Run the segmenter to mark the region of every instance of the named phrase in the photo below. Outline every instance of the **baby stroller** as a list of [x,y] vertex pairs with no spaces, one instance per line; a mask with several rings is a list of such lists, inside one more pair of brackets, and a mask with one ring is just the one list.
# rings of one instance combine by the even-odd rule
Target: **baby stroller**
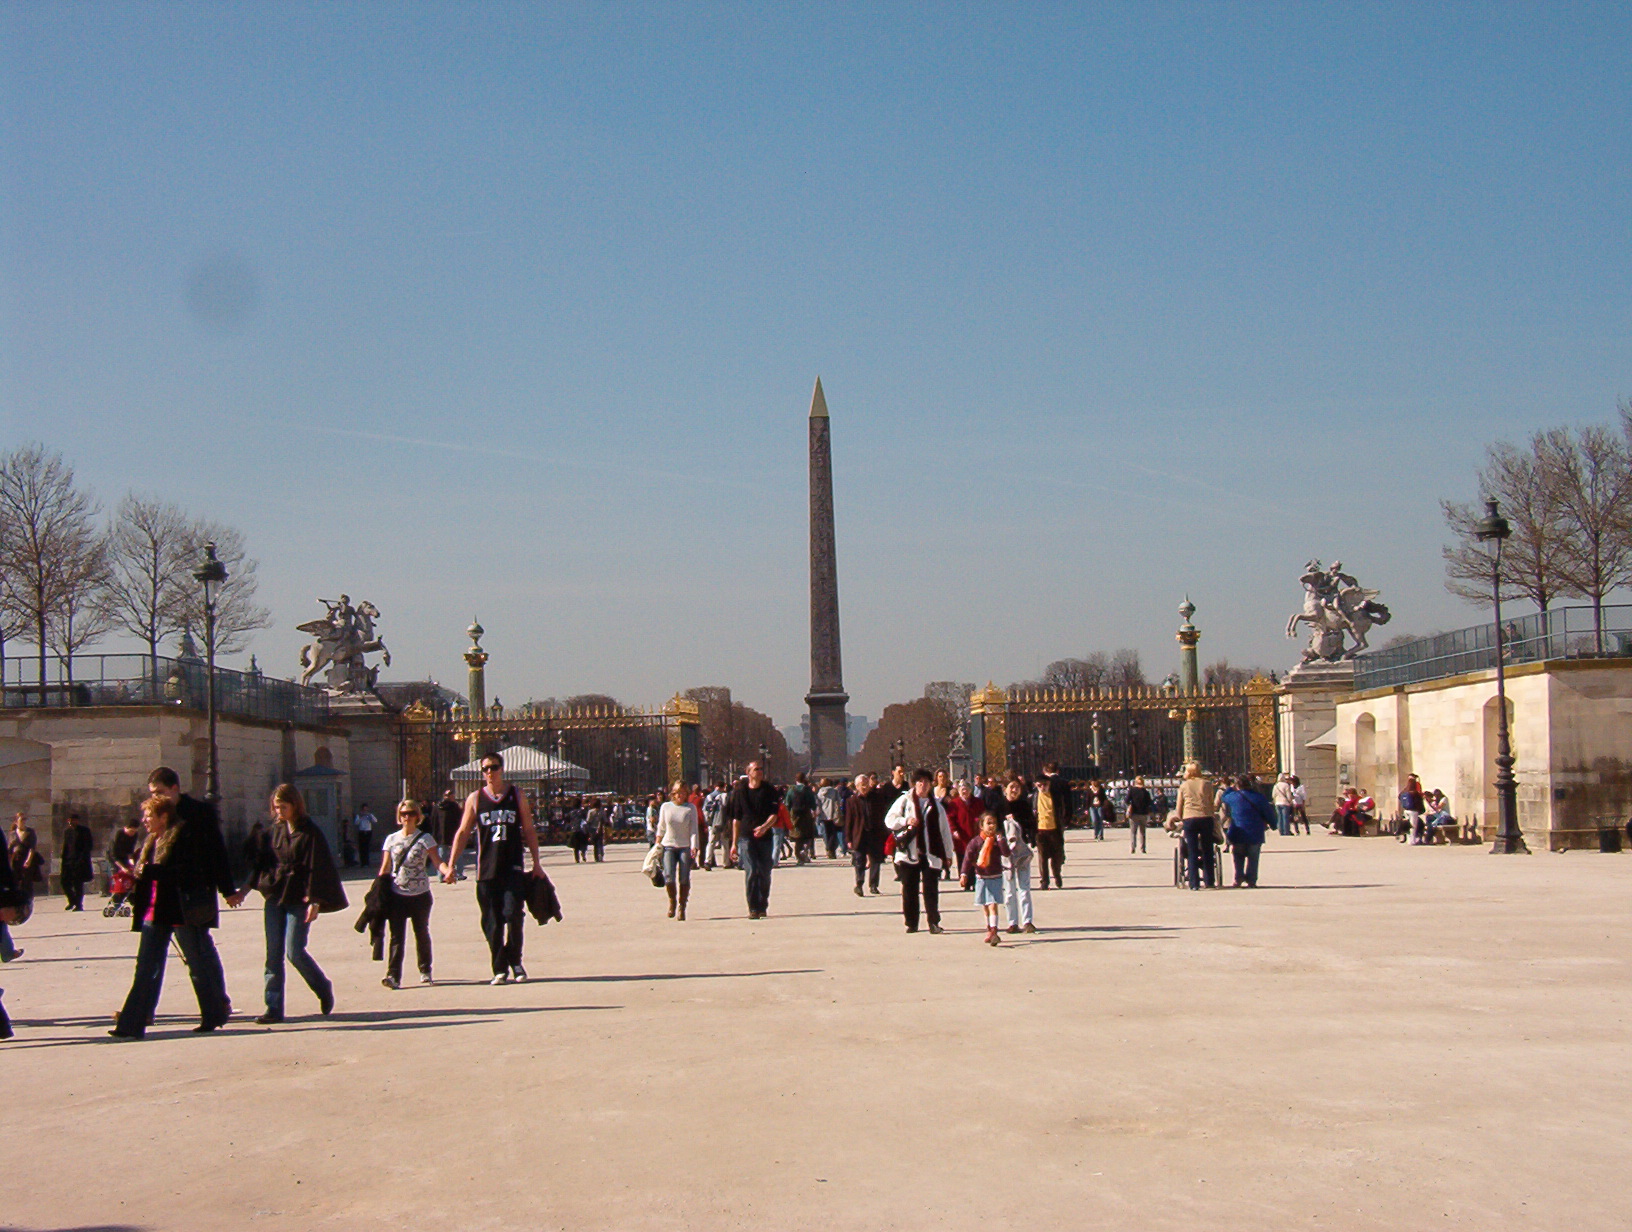
[[108,917],[129,917],[133,911],[125,900],[134,887],[134,877],[130,872],[121,868],[116,868],[111,874],[109,883],[110,901],[103,909],[103,916]]

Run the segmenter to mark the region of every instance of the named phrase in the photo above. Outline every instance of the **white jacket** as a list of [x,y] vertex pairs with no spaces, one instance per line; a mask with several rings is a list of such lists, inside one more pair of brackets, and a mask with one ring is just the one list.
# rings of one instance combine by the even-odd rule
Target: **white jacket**
[[[908,841],[902,843],[900,835],[916,822],[916,810],[913,794],[909,791],[898,798],[891,806],[885,817],[885,825],[897,838],[894,853],[894,862],[898,864],[920,864],[922,854],[926,854],[929,867],[939,871],[943,866],[942,860],[931,852],[921,853],[924,836],[915,833]],[[949,823],[943,805],[931,796],[928,801],[933,811],[927,823],[939,825],[942,848],[947,854],[944,862],[950,866],[955,860],[955,848]]]

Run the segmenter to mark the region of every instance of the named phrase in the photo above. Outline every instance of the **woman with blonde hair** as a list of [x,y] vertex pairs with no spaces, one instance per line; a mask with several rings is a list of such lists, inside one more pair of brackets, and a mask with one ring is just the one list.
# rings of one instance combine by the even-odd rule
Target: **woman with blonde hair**
[[139,1040],[152,1020],[162,989],[168,949],[173,935],[181,946],[200,1002],[201,1023],[194,1031],[205,1034],[225,1024],[230,1013],[229,1006],[216,1000],[211,982],[200,979],[203,966],[195,947],[197,930],[181,927],[186,921],[182,889],[191,879],[196,846],[183,840],[184,824],[177,816],[176,801],[156,794],[142,803],[145,837],[133,861],[136,877],[128,899],[132,907],[132,930],[140,934],[132,986],[109,1034],[116,1040]]
[[670,800],[663,803],[658,811],[656,844],[661,850],[663,877],[669,903],[668,917],[684,921],[691,883],[690,868],[697,862],[699,821],[695,807],[689,803],[687,789],[682,781],[676,780],[670,787]]
[[439,860],[440,852],[436,842],[421,826],[423,817],[420,805],[411,799],[403,799],[396,808],[396,816],[400,829],[384,841],[378,876],[391,878],[391,891],[386,910],[389,933],[387,972],[381,983],[392,991],[400,987],[405,949],[405,925],[411,920],[414,932],[417,963],[423,985],[433,984],[432,948],[428,922],[433,903],[427,866],[434,866],[445,876],[449,866]]
[[1193,761],[1186,764],[1183,779],[1178,789],[1175,816],[1181,823],[1189,889],[1199,889],[1204,875],[1206,887],[1213,888],[1215,881],[1215,815],[1213,785],[1203,772],[1199,763]]
[[289,783],[279,784],[271,795],[271,807],[275,823],[259,866],[253,871],[254,885],[264,895],[265,969],[265,1012],[255,1020],[264,1026],[284,1021],[285,958],[292,965],[317,997],[321,1014],[328,1015],[335,1008],[332,984],[306,948],[311,925],[320,913],[345,909],[348,903],[324,833],[308,817],[300,791]]

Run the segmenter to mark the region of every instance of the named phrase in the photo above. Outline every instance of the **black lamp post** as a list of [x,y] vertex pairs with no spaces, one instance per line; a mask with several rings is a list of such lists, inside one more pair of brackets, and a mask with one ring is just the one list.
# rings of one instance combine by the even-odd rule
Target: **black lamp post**
[[1486,500],[1486,515],[1474,525],[1475,537],[1481,541],[1494,541],[1495,547],[1492,566],[1498,721],[1495,786],[1497,795],[1499,819],[1498,831],[1491,850],[1493,854],[1529,853],[1517,821],[1516,784],[1512,771],[1513,764],[1505,689],[1505,653],[1500,602],[1502,544],[1511,534],[1510,524],[1499,514],[1497,500]]
[[207,542],[204,558],[193,571],[193,576],[203,587],[205,620],[208,742],[208,774],[207,797],[213,804],[220,800],[218,756],[215,656],[216,652],[216,611],[221,587],[228,578],[228,572],[217,556],[215,542]]
[[1136,776],[1140,773],[1139,764],[1138,737],[1139,727],[1137,718],[1130,718],[1127,725],[1129,740],[1131,768],[1131,775]]
[[1102,732],[1101,715],[1096,710],[1091,717],[1093,774],[1095,778],[1101,777],[1102,748]]

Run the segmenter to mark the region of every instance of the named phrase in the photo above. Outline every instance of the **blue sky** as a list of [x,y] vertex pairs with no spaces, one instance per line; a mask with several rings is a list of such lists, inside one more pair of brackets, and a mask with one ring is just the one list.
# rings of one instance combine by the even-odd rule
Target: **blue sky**
[[1623,5],[644,6],[63,4],[0,9],[0,434],[58,446],[109,505],[129,488],[165,494],[246,530],[278,625],[255,643],[264,666],[288,672],[317,597],[343,589],[379,604],[397,675],[460,680],[463,626],[480,614],[504,700],[596,690],[651,704],[690,684],[725,683],[787,724],[807,684],[804,412],[819,372],[833,413],[846,682],[861,713],[916,694],[926,679],[1019,679],[1057,656],[1134,645],[1155,677],[1172,666],[1179,599],[1196,601],[1204,656],[1287,667],[1297,650],[1280,636],[1305,558],[1339,556],[1395,608],[1394,633],[1456,627],[1480,618],[1442,591],[1438,499],[1468,496],[1485,442],[1560,423],[1608,419],[1632,389],[1632,11]]

